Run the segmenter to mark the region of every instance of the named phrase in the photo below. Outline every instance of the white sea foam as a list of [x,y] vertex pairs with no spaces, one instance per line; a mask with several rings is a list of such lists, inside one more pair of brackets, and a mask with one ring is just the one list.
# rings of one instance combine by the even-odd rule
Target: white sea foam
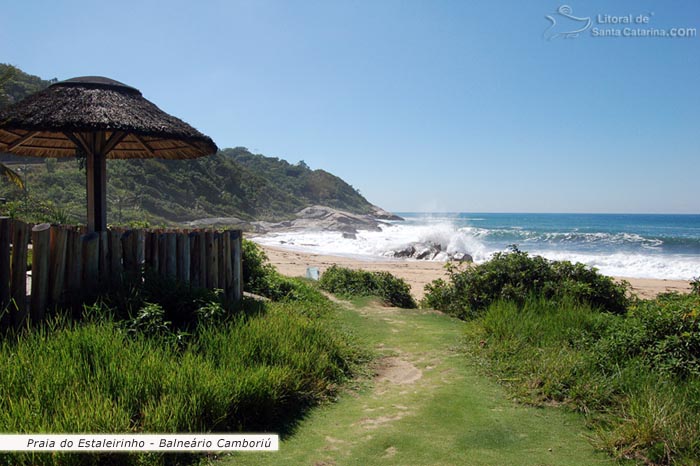
[[605,275],[635,278],[647,278],[685,280],[689,280],[700,275],[700,259],[696,256],[687,255],[633,254],[622,253],[602,254],[591,254],[566,251],[529,251],[534,255],[540,255],[552,260],[567,260],[573,262],[580,262],[596,268]]
[[476,261],[486,260],[494,251],[489,251],[473,232],[468,228],[457,229],[454,225],[445,222],[428,225],[414,225],[394,223],[381,226],[382,230],[378,232],[368,231],[359,231],[354,239],[344,237],[342,233],[323,231],[295,231],[274,233],[256,238],[257,243],[322,254],[350,256],[360,256],[367,259],[377,259],[386,258],[391,251],[399,250],[413,243],[420,242],[432,242],[441,245],[443,250],[449,253],[464,252],[471,254]]
[[[356,257],[368,260],[385,260],[391,251],[399,250],[410,244],[418,242],[432,242],[441,245],[443,250],[449,253],[461,252],[470,254],[478,264],[490,259],[493,253],[505,250],[509,244],[515,243],[532,255],[541,255],[549,259],[579,262],[595,267],[603,273],[608,275],[638,278],[681,279],[688,280],[700,275],[700,256],[688,254],[662,254],[657,249],[657,242],[635,234],[581,233],[556,232],[540,234],[527,230],[487,229],[470,226],[459,227],[447,217],[382,225],[382,230],[377,232],[363,231],[358,232],[355,239],[343,237],[342,233],[323,231],[300,231],[272,233],[255,239],[258,243],[302,251],[323,254]],[[602,248],[585,249],[585,245],[591,243],[608,245]],[[622,248],[635,242],[639,247],[631,252]]]

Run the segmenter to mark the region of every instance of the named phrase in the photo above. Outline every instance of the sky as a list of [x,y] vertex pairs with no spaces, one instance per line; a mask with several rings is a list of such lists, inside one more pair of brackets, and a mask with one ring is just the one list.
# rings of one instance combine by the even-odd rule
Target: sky
[[[244,146],[252,151],[323,169],[342,177],[375,204],[392,211],[525,212],[700,213],[700,1],[503,0],[499,1],[395,0],[125,1],[0,1],[0,60],[48,80],[90,75],[106,76],[137,88],[152,102],[213,138],[220,148]],[[673,38],[629,36],[635,31],[674,34]]]

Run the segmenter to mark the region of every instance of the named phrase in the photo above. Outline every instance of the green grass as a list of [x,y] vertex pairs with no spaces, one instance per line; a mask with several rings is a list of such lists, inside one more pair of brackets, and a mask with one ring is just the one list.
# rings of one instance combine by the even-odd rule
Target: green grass
[[366,377],[358,380],[353,390],[345,391],[335,403],[315,408],[290,436],[284,436],[279,452],[239,454],[224,460],[222,464],[251,465],[280,465],[297,464],[320,465],[372,465],[385,464],[408,465],[575,465],[607,464],[611,462],[605,454],[597,453],[584,436],[589,434],[580,415],[556,409],[526,407],[513,402],[499,385],[481,374],[461,350],[465,323],[435,311],[388,309],[367,298],[360,298],[341,312],[339,325],[351,329],[360,343],[375,352],[377,372],[389,361],[398,361],[421,372],[421,377],[409,383],[393,383],[389,380]]
[[[242,314],[217,325],[202,324],[194,328],[183,345],[167,331],[153,334],[131,331],[127,323],[113,321],[103,314],[100,319],[75,322],[58,318],[50,324],[14,335],[6,335],[0,343],[0,432],[90,432],[94,433],[271,431],[284,433],[309,407],[335,395],[338,386],[354,373],[356,366],[366,356],[347,336],[334,328],[335,305],[317,292],[300,284],[298,293],[309,300],[269,303],[253,315]],[[0,454],[0,464],[153,464],[190,463],[199,457],[191,455],[172,456],[152,455],[79,455],[55,454],[35,455],[21,454]]]
[[482,363],[489,373],[501,380],[518,399],[536,405],[561,404],[586,414],[595,432],[593,444],[619,459],[630,458],[651,464],[697,464],[700,458],[700,378],[697,373],[700,354],[697,311],[700,307],[698,297],[671,295],[652,301],[640,301],[624,316],[605,314],[572,300],[557,301],[531,298],[522,305],[503,301],[492,304],[483,316],[467,323],[467,346],[471,355]]

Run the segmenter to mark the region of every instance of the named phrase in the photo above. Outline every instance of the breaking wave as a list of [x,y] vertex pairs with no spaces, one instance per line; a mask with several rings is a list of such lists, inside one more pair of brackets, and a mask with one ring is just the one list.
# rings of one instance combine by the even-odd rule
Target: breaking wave
[[348,238],[337,232],[317,231],[298,231],[273,233],[256,238],[258,243],[315,253],[356,257],[371,260],[385,260],[393,252],[415,243],[429,243],[439,244],[442,250],[451,254],[459,252],[470,254],[478,264],[487,260],[495,253],[507,250],[513,243],[522,250],[554,260],[566,260],[583,263],[597,268],[604,274],[635,278],[690,279],[700,275],[700,235],[647,235],[636,232],[612,231],[584,231],[576,228],[546,229],[523,225],[516,225],[505,227],[487,227],[488,219],[480,216],[456,219],[443,217],[408,217],[406,222],[386,223],[379,232],[359,231],[354,238]]

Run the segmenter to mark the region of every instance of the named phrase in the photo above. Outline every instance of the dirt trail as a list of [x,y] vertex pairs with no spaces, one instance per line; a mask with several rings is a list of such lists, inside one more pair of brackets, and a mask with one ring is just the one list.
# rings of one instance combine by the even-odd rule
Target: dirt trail
[[460,350],[461,322],[434,311],[393,309],[372,304],[357,309],[345,303],[344,324],[353,329],[378,355],[373,366],[373,376],[358,382],[358,388],[349,391],[336,402],[313,410],[293,435],[282,441],[279,452],[240,454],[226,460],[233,464],[296,464],[313,466],[390,464],[409,465],[583,465],[609,463],[604,455],[597,454],[585,439],[585,428],[580,418],[555,409],[538,409],[521,406],[508,399],[502,388],[478,373]]

